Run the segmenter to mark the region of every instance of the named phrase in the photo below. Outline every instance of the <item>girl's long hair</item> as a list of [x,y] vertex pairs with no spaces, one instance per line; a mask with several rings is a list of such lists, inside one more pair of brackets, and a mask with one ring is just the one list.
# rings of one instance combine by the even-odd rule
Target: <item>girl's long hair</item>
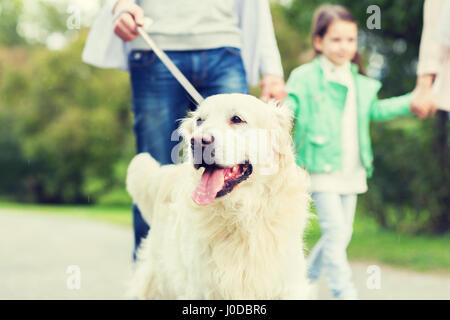
[[[357,24],[357,22],[353,15],[345,7],[338,5],[333,5],[327,4],[321,6],[315,11],[311,30],[312,30],[311,36],[315,55],[322,53],[314,47],[314,40],[316,36],[323,38],[327,31],[330,24],[335,21],[339,20],[351,22]],[[355,55],[351,61],[358,66],[358,72],[361,74],[365,74],[362,68],[360,59],[360,55],[358,50]]]

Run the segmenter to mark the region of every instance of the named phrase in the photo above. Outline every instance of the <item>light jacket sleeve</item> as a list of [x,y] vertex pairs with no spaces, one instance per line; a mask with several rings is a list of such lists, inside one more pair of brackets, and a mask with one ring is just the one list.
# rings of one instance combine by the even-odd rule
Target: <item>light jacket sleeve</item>
[[388,120],[395,117],[405,115],[412,115],[412,112],[410,111],[411,97],[411,92],[402,96],[378,100],[380,99],[375,98],[371,105],[370,111],[370,115],[371,119],[375,121],[379,121]]
[[239,26],[241,30],[242,40],[242,56],[247,75],[247,81],[250,85],[254,86],[258,85],[260,75],[270,74],[283,76],[283,72],[280,55],[276,41],[275,36],[270,8],[268,0],[237,0],[236,8],[239,19]]
[[419,53],[419,59],[417,69],[417,75],[432,74],[438,74],[441,66],[443,56],[443,49],[442,45],[438,40],[438,27],[439,19],[443,4],[443,0],[425,0],[423,12],[423,26],[421,39]]
[[128,44],[115,35],[113,28],[113,15],[112,11],[117,1],[118,0],[109,0],[99,13],[92,26],[88,35],[82,55],[82,61],[97,67],[104,68],[117,68],[123,70],[128,70],[127,58]]

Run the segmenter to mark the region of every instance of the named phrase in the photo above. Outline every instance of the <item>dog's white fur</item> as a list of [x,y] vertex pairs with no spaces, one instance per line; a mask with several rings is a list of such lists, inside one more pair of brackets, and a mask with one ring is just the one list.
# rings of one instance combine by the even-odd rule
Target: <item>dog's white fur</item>
[[[247,131],[263,129],[276,134],[277,139],[268,139],[259,147],[266,160],[278,164],[275,172],[267,175],[267,166],[252,162],[253,172],[248,179],[242,182],[230,193],[215,200],[207,206],[200,206],[193,202],[191,195],[199,181],[203,168],[194,170],[190,148],[184,149],[188,159],[182,164],[161,166],[148,154],[139,154],[132,161],[128,169],[127,189],[151,228],[139,251],[137,268],[130,287],[129,295],[141,299],[306,299],[308,292],[303,244],[303,232],[309,213],[308,177],[305,171],[296,165],[290,134],[292,115],[288,108],[266,103],[248,95],[228,94],[209,97],[187,118],[182,121],[181,129],[185,141],[189,142],[192,137],[206,132],[214,134],[216,147],[223,149],[225,156],[238,138]],[[235,114],[247,122],[235,125],[228,120]],[[229,132],[231,139],[219,139],[220,132]],[[240,156],[249,157],[249,145]],[[218,156],[217,162],[223,165],[226,161]],[[203,121],[199,127],[195,124],[200,116]]]

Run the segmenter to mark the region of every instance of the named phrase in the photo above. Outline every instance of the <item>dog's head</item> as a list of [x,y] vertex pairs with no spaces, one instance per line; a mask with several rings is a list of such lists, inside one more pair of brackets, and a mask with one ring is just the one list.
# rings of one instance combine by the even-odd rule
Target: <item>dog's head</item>
[[287,164],[294,165],[294,159],[290,133],[292,121],[292,113],[287,107],[278,105],[274,102],[266,103],[250,95],[238,94],[221,94],[209,97],[200,104],[196,111],[190,113],[188,117],[183,120],[180,126],[180,132],[185,142],[184,154],[196,170],[198,176],[198,183],[192,195],[193,200],[200,205],[207,205],[227,195],[231,197],[238,192],[251,191],[251,184],[270,184],[273,177],[279,174]]

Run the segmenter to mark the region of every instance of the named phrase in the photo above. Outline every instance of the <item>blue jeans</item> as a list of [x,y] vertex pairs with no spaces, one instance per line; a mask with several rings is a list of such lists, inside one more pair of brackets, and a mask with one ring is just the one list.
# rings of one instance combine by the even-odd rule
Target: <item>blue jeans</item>
[[[132,109],[134,113],[134,130],[136,141],[137,153],[148,152],[163,165],[173,163],[171,155],[172,150],[180,141],[171,141],[172,133],[177,130],[178,124],[177,120],[184,118],[188,110],[194,110],[196,106],[192,103],[192,99],[152,51],[135,50],[131,52],[128,58],[132,91]],[[166,51],[166,53],[185,76],[194,86],[204,98],[218,93],[248,93],[245,71],[241,56],[240,49],[229,47],[216,48],[218,49],[184,51]],[[146,237],[149,227],[143,219],[136,205],[133,205],[133,223],[135,235],[135,248],[132,258],[136,259],[136,251],[142,239]]]
[[317,282],[323,270],[327,272],[328,278],[328,283],[334,297],[340,299],[357,299],[357,293],[351,279],[352,274],[350,265],[347,259],[346,249],[351,239],[353,228],[353,224],[357,198],[356,194],[343,195],[335,193],[318,192],[311,194],[318,214],[318,220],[322,235],[319,240],[310,253],[307,260],[308,270],[308,277],[312,283]]

